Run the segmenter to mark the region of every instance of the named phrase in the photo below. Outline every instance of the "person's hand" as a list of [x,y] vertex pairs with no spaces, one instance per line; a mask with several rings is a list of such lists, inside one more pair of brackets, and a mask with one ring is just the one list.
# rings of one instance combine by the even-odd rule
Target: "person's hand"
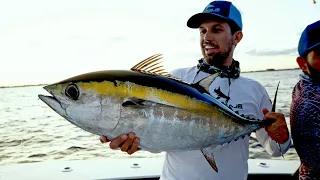
[[138,148],[140,140],[139,138],[135,136],[135,133],[131,132],[127,134],[123,134],[112,140],[107,139],[107,137],[106,136],[102,136],[100,137],[100,141],[101,143],[105,143],[110,142],[109,146],[110,146],[111,149],[115,149],[119,148],[122,150],[120,151],[126,152],[131,155],[132,154],[141,149],[139,148]]
[[285,143],[288,139],[289,137],[289,133],[286,121],[284,116],[282,113],[270,112],[269,113],[268,109],[264,108],[263,111],[264,117],[264,121],[268,121],[267,125],[265,128],[268,134],[273,140],[278,142],[281,144]]

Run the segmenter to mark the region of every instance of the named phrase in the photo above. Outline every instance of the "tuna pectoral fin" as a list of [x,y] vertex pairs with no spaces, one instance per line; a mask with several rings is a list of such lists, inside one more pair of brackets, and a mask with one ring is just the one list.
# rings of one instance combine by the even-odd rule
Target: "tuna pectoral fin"
[[122,106],[124,107],[139,108],[143,108],[147,106],[149,107],[150,106],[159,105],[159,103],[152,101],[141,99],[133,97],[128,98],[124,99],[123,103],[122,101]]
[[145,104],[146,100],[141,99],[132,97],[133,98],[127,98],[122,102],[122,106],[124,107],[133,106],[140,106]]
[[126,107],[129,108],[147,108],[145,107],[152,108],[157,108],[170,107],[177,108],[179,107],[170,106],[172,105],[163,104],[156,102],[148,100],[140,99],[135,97],[131,97],[123,100],[122,105],[125,109]]
[[217,172],[218,172],[218,170],[217,166],[215,162],[214,156],[212,152],[212,148],[206,148],[201,150],[204,156],[212,168]]

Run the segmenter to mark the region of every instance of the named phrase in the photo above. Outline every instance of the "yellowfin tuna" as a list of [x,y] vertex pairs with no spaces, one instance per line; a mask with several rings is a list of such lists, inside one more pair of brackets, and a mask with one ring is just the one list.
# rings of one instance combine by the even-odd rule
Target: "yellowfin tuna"
[[217,75],[217,73],[208,77],[196,84],[188,84],[168,74],[163,68],[161,64],[161,54],[157,54],[144,60],[129,70],[112,70],[93,72],[80,75],[44,87],[52,96],[39,95],[39,98],[56,112],[74,125],[86,131],[100,136],[103,135],[112,139],[124,133],[135,132],[140,139],[140,148],[150,152],[171,151],[201,150],[207,160],[213,169],[218,172],[212,151],[216,146],[231,142],[247,135],[265,126],[261,120],[249,119],[234,112],[226,106],[210,96],[208,90],[210,85]]

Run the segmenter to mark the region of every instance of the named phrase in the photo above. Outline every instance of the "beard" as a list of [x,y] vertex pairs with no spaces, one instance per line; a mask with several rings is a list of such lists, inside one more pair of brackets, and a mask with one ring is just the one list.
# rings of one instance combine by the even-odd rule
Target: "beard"
[[[221,68],[223,65],[225,61],[229,56],[232,50],[232,45],[233,43],[231,38],[228,42],[228,45],[226,50],[224,51],[220,51],[211,55],[209,55],[205,54],[205,51],[203,45],[201,48],[203,56],[206,61],[209,65],[212,65],[218,68]],[[209,42],[208,44],[210,44]]]
[[316,83],[320,83],[320,71],[315,69],[312,67],[311,66],[308,62],[307,60],[307,65],[309,72],[307,73],[312,80],[312,81]]

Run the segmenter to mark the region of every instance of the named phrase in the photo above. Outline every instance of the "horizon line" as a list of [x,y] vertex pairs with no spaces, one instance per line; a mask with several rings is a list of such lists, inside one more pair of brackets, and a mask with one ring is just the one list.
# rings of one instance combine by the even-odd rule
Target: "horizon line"
[[[296,68],[291,68],[277,69],[269,68],[264,70],[260,70],[246,71],[241,72],[241,73],[245,73],[260,72],[276,71],[294,70],[297,70],[301,68],[298,67]],[[50,85],[47,83],[40,83],[38,84],[29,84],[17,85],[1,86],[0,87],[1,88],[9,88],[24,87],[37,86]]]

